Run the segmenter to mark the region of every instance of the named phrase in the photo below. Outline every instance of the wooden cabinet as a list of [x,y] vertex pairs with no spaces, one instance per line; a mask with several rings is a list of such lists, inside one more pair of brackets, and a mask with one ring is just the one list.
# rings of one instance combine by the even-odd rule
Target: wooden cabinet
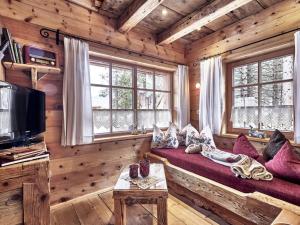
[[50,219],[49,188],[49,159],[43,159],[0,168],[0,225],[7,225],[24,224],[28,225],[50,225]]

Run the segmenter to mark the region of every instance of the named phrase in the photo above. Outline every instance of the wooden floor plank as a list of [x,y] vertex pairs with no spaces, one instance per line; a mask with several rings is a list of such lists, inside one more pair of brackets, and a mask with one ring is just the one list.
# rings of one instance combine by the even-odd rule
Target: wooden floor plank
[[81,225],[81,224],[78,217],[72,204],[66,203],[65,202],[65,206],[60,208],[56,210],[51,210],[51,225],[67,225],[65,224],[72,225]]
[[[79,198],[65,203],[59,207],[55,207],[51,209],[51,225],[114,225],[114,202],[113,200],[112,191],[108,191],[103,193],[96,193],[93,195],[88,195],[84,198]],[[168,205],[168,224],[171,225],[214,225],[218,224],[205,215],[202,214],[169,194]],[[136,205],[127,206],[127,225],[157,225],[157,209],[156,205],[146,205],[134,204]]]
[[[184,225],[186,224],[171,213],[168,210],[168,225]],[[157,218],[157,207],[156,205],[146,204],[141,205],[154,217]]]
[[[152,225],[156,225],[157,223],[157,219],[150,214],[147,210],[140,205],[136,204],[138,205],[127,206],[127,223],[130,224],[135,224]],[[107,192],[99,194],[100,197],[108,207],[109,209],[113,211],[114,207],[113,197],[112,196],[112,192],[110,191],[111,192]]]
[[109,192],[100,193],[99,196],[110,210],[113,212],[114,210],[113,192],[111,191],[107,191]]
[[90,202],[89,202],[87,198],[86,200],[82,200],[74,202],[72,202],[72,204],[78,217],[81,224],[82,225],[103,225],[105,224],[103,220],[98,216],[98,214],[95,209]]
[[95,210],[97,214],[102,220],[106,225],[110,224],[114,224],[115,222],[113,213],[107,206],[100,197],[101,196],[96,195],[95,196],[89,197],[88,200]]

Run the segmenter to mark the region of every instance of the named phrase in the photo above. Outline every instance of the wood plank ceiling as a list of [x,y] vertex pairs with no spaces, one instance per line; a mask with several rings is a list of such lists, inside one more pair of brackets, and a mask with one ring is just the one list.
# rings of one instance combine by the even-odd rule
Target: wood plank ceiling
[[[160,34],[170,28],[171,26],[189,15],[193,15],[194,12],[203,8],[215,1],[213,0],[157,0],[156,7],[148,11],[146,16],[132,29],[134,30],[154,34],[159,36]],[[248,3],[210,22],[198,30],[191,32],[177,40],[178,41],[187,44],[204,37],[212,33],[238,21],[244,18],[255,14],[283,0],[253,0]],[[98,11],[102,15],[117,19],[121,17],[124,12],[128,11],[128,8],[139,0],[69,0],[94,11]]]

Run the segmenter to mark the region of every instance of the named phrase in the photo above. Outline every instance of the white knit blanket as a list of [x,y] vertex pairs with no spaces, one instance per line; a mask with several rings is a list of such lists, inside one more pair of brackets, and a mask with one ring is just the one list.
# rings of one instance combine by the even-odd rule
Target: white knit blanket
[[254,159],[246,155],[240,154],[234,154],[230,153],[214,148],[206,146],[202,146],[202,149],[201,154],[205,157],[209,158],[215,162],[231,168],[231,171],[238,177],[257,180],[272,180],[273,178],[272,174],[268,172],[264,166],[260,163]]

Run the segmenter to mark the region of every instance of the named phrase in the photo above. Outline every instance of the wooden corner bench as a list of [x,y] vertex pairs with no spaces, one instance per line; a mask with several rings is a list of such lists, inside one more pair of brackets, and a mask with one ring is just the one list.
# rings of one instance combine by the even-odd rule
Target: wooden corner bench
[[244,193],[191,172],[173,165],[165,158],[159,156],[149,152],[144,155],[153,162],[160,162],[164,164],[168,186],[170,193],[175,193],[179,197],[195,207],[203,207],[212,211],[222,217],[230,223],[233,224],[257,224],[261,225],[280,224],[281,220],[287,224],[296,225],[300,223],[300,207],[295,205],[259,192],[248,193]]

